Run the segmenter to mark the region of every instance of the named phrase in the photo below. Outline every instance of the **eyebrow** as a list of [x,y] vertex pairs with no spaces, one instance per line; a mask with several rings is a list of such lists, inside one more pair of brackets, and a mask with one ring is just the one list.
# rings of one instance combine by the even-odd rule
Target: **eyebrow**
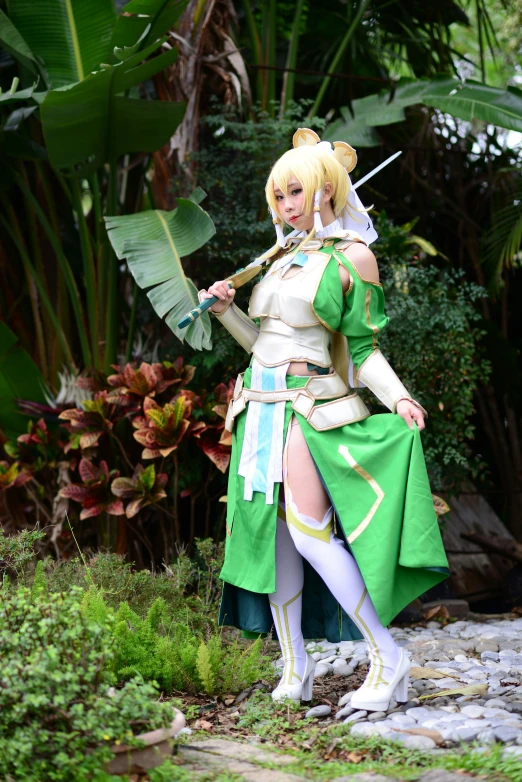
[[[300,186],[300,183],[296,180],[290,180],[287,185],[287,189],[290,189],[296,186]],[[282,191],[279,187],[274,187],[274,193],[281,193],[282,195]]]

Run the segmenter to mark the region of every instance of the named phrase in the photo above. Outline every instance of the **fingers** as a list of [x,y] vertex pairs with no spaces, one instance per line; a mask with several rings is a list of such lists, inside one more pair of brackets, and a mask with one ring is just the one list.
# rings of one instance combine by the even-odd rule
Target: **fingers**
[[411,430],[413,430],[413,426],[412,417],[409,409],[406,409],[401,415],[401,416]]
[[425,428],[424,417],[423,413],[418,408],[414,408],[416,409],[410,414],[415,421],[418,427],[419,431],[421,431]]
[[229,294],[232,289],[229,287],[229,283],[226,281],[217,281],[208,289],[208,293],[212,296],[216,296],[219,300],[226,300],[229,298]]

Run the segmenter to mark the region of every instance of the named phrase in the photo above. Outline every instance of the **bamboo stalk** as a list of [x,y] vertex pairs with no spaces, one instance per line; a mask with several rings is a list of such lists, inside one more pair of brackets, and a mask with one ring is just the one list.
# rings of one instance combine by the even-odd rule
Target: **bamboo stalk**
[[[250,0],[243,0],[243,7],[254,59],[256,65],[262,65],[263,63],[261,44],[251,5]],[[263,74],[258,71],[256,79],[257,85],[257,96],[258,100],[262,100],[263,86]]]
[[77,179],[71,179],[71,186],[74,208],[77,218],[83,264],[84,281],[87,301],[88,327],[90,335],[92,353],[94,365],[97,369],[102,369],[99,365],[99,345],[98,312],[96,290],[96,278],[89,233],[82,206],[80,186]]
[[[330,65],[326,70],[330,73],[334,72],[342,58],[352,37],[360,22],[370,0],[361,0],[359,7]],[[323,81],[320,87],[316,98],[308,116],[311,117],[317,115],[321,104],[332,77],[328,75]]]
[[52,246],[57,258],[60,268],[65,279],[75,315],[84,363],[87,367],[92,365],[92,359],[84,319],[82,306],[78,288],[68,261],[62,250],[59,242],[38,202],[21,177],[17,177],[17,184],[35,212]]

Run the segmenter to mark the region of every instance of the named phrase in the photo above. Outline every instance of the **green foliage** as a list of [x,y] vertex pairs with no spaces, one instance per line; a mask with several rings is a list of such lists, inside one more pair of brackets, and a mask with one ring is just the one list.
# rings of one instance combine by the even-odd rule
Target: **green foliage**
[[45,596],[47,593],[47,582],[45,576],[45,566],[43,560],[39,560],[36,566],[33,583],[31,589],[31,598],[32,602],[36,601],[40,595]]
[[135,678],[120,689],[111,688],[107,673],[113,661],[111,617],[107,615],[94,621],[81,606],[82,592],[74,588],[67,594],[47,594],[42,590],[32,597],[29,589],[22,588],[5,596],[0,607],[0,778],[12,777],[17,780],[59,780],[65,782],[85,782],[96,778],[97,772],[112,755],[109,747],[117,741],[137,745],[134,736],[145,731],[168,726],[172,718],[172,706],[156,701],[157,692],[154,685]]
[[23,530],[15,535],[7,535],[1,527],[0,530],[0,572],[7,570],[13,571],[19,578],[23,575],[28,565],[34,558],[35,554],[34,547],[37,541],[45,537],[45,533],[39,529],[29,530]]
[[423,434],[423,443],[432,486],[435,490],[443,488],[458,489],[461,482],[471,475],[475,477],[483,466],[478,458],[473,456],[470,447],[475,431],[472,419],[474,412],[473,398],[478,385],[486,380],[490,371],[490,364],[484,357],[481,342],[484,333],[480,327],[480,316],[475,306],[476,302],[486,295],[482,288],[465,280],[462,272],[429,265],[415,251],[410,241],[411,226],[394,226],[383,212],[378,222],[379,239],[375,249],[380,265],[390,323],[380,338],[382,348],[406,386],[429,412],[428,426]]
[[198,647],[197,658],[197,671],[204,691],[209,695],[214,695],[214,678],[212,670],[210,650],[208,645],[203,640]]

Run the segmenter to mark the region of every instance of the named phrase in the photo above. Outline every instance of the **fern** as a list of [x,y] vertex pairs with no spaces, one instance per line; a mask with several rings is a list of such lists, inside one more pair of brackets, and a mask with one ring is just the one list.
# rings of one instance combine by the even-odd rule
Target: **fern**
[[492,218],[492,225],[483,237],[483,260],[488,271],[490,291],[494,292],[498,290],[504,268],[511,268],[520,252],[522,244],[522,183],[519,183],[511,199],[511,203],[495,211]]
[[103,591],[93,584],[91,584],[81,600],[81,610],[84,616],[90,620],[97,622],[100,625],[106,625],[110,612],[110,610],[104,598]]
[[204,690],[208,695],[213,695],[214,691],[214,675],[211,666],[211,657],[209,648],[205,642],[201,641],[198,649],[197,658],[197,671]]
[[39,594],[48,595],[48,589],[47,580],[45,574],[45,566],[43,561],[39,560],[37,563],[33,583],[31,589],[31,598],[34,603]]

